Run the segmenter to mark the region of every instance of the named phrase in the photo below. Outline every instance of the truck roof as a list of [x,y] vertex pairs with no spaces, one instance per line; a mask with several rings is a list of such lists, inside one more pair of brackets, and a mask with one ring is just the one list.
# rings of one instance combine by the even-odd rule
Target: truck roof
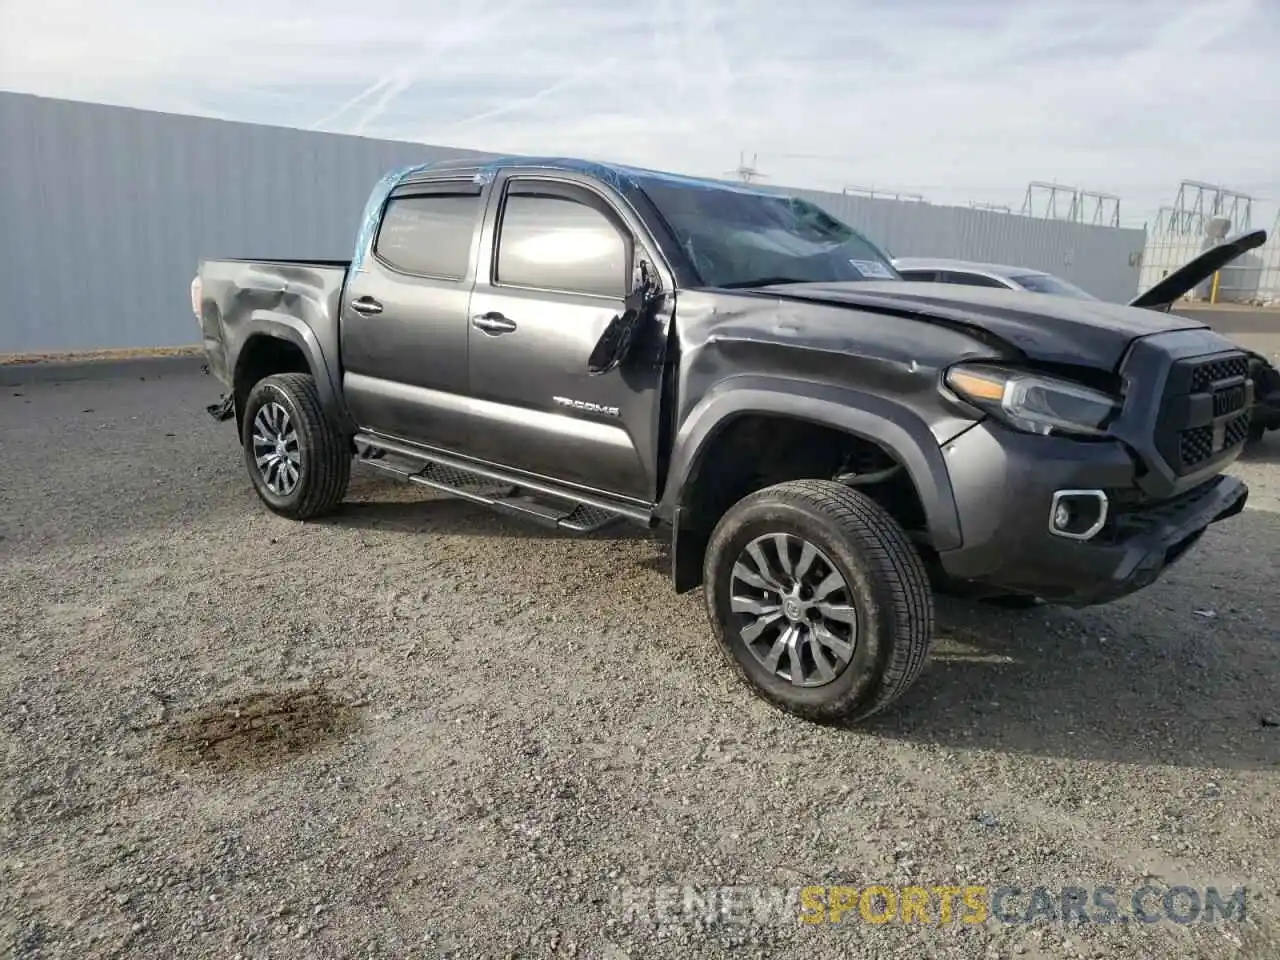
[[595,177],[617,189],[641,189],[643,181],[660,182],[778,198],[789,195],[782,191],[754,186],[740,182],[701,178],[625,165],[567,157],[507,155],[499,156],[485,155],[473,158],[455,157],[399,167],[386,173],[372,189],[362,214],[351,264],[352,272],[358,272],[363,266],[363,259],[376,230],[383,206],[391,192],[401,185],[421,175],[452,170],[473,173],[478,182],[483,182],[493,176],[499,168],[540,169],[579,173]]
[[643,180],[656,180],[720,190],[729,190],[763,196],[780,196],[779,190],[752,186],[741,182],[697,177],[621,164],[568,157],[505,155],[475,158],[457,157],[402,167],[388,174],[392,188],[420,174],[455,169],[475,172],[479,175],[492,175],[499,168],[549,169],[588,174],[615,185],[636,185]]

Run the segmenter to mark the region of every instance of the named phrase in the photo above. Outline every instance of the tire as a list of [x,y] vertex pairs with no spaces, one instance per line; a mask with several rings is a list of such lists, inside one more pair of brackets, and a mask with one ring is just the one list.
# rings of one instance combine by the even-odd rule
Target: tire
[[[704,588],[709,617],[720,648],[737,675],[757,695],[786,712],[817,722],[862,720],[885,709],[916,681],[926,662],[933,641],[934,607],[925,564],[900,527],[880,505],[864,494],[834,481],[800,480],[778,484],[750,494],[728,509],[711,534],[704,561]],[[793,675],[789,650],[771,669],[760,657],[775,653],[782,630],[774,627],[793,623],[783,614],[750,646],[742,633],[756,622],[755,613],[735,612],[734,596],[777,600],[776,593],[735,576],[741,559],[748,574],[759,574],[760,564],[752,559],[752,549],[778,569],[771,535],[788,535],[788,554],[794,570],[805,555],[803,541],[817,549],[802,579],[812,587],[816,577],[828,582],[827,571],[837,574],[843,587],[827,596],[827,607],[838,619],[827,618],[810,597],[808,611],[798,623],[805,640],[794,647],[813,685],[797,685],[779,671],[786,662],[786,674]],[[854,641],[843,669],[837,663],[840,647],[815,642],[812,624],[822,620],[826,637]],[[824,680],[813,649],[818,648],[835,678]]]
[[[257,494],[270,510],[289,519],[302,520],[323,516],[336,510],[345,496],[350,479],[352,455],[345,439],[323,411],[313,376],[309,374],[287,373],[268,376],[254,385],[246,401],[241,436],[244,461]],[[261,436],[265,434],[293,433],[293,440],[282,448],[296,460],[296,480],[290,485],[291,474],[273,490],[272,480],[279,477],[279,467],[274,472],[258,465],[254,434]],[[280,448],[275,446],[257,450],[273,454]],[[280,409],[288,420],[279,420]]]

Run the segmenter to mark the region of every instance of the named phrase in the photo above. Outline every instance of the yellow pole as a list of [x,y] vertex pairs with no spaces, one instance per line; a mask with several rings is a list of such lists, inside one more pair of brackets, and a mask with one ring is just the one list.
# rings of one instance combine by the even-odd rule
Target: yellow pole
[[1215,271],[1212,284],[1210,302],[1212,304],[1216,304],[1218,295],[1220,280],[1220,271]]

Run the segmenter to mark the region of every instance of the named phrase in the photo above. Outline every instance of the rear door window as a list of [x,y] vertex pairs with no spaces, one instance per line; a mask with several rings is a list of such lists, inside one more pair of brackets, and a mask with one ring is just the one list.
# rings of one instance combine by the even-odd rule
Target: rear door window
[[385,209],[374,247],[374,254],[392,270],[416,276],[459,280],[467,277],[475,228],[481,213],[481,195],[477,192],[451,192],[435,190],[429,193],[393,195]]

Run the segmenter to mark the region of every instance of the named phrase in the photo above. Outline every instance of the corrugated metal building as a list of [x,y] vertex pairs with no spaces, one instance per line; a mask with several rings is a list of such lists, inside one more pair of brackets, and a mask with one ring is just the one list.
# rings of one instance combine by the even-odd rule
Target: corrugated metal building
[[[347,258],[350,254],[360,213],[370,187],[389,167],[443,157],[485,153],[192,117],[0,92],[0,142],[4,148],[0,181],[0,353],[185,345],[198,341],[189,306],[189,281],[200,257]],[[1032,219],[986,211],[799,190],[899,255],[946,256],[1016,263],[1057,272],[1099,296],[1122,301],[1135,293],[1145,232]]]

